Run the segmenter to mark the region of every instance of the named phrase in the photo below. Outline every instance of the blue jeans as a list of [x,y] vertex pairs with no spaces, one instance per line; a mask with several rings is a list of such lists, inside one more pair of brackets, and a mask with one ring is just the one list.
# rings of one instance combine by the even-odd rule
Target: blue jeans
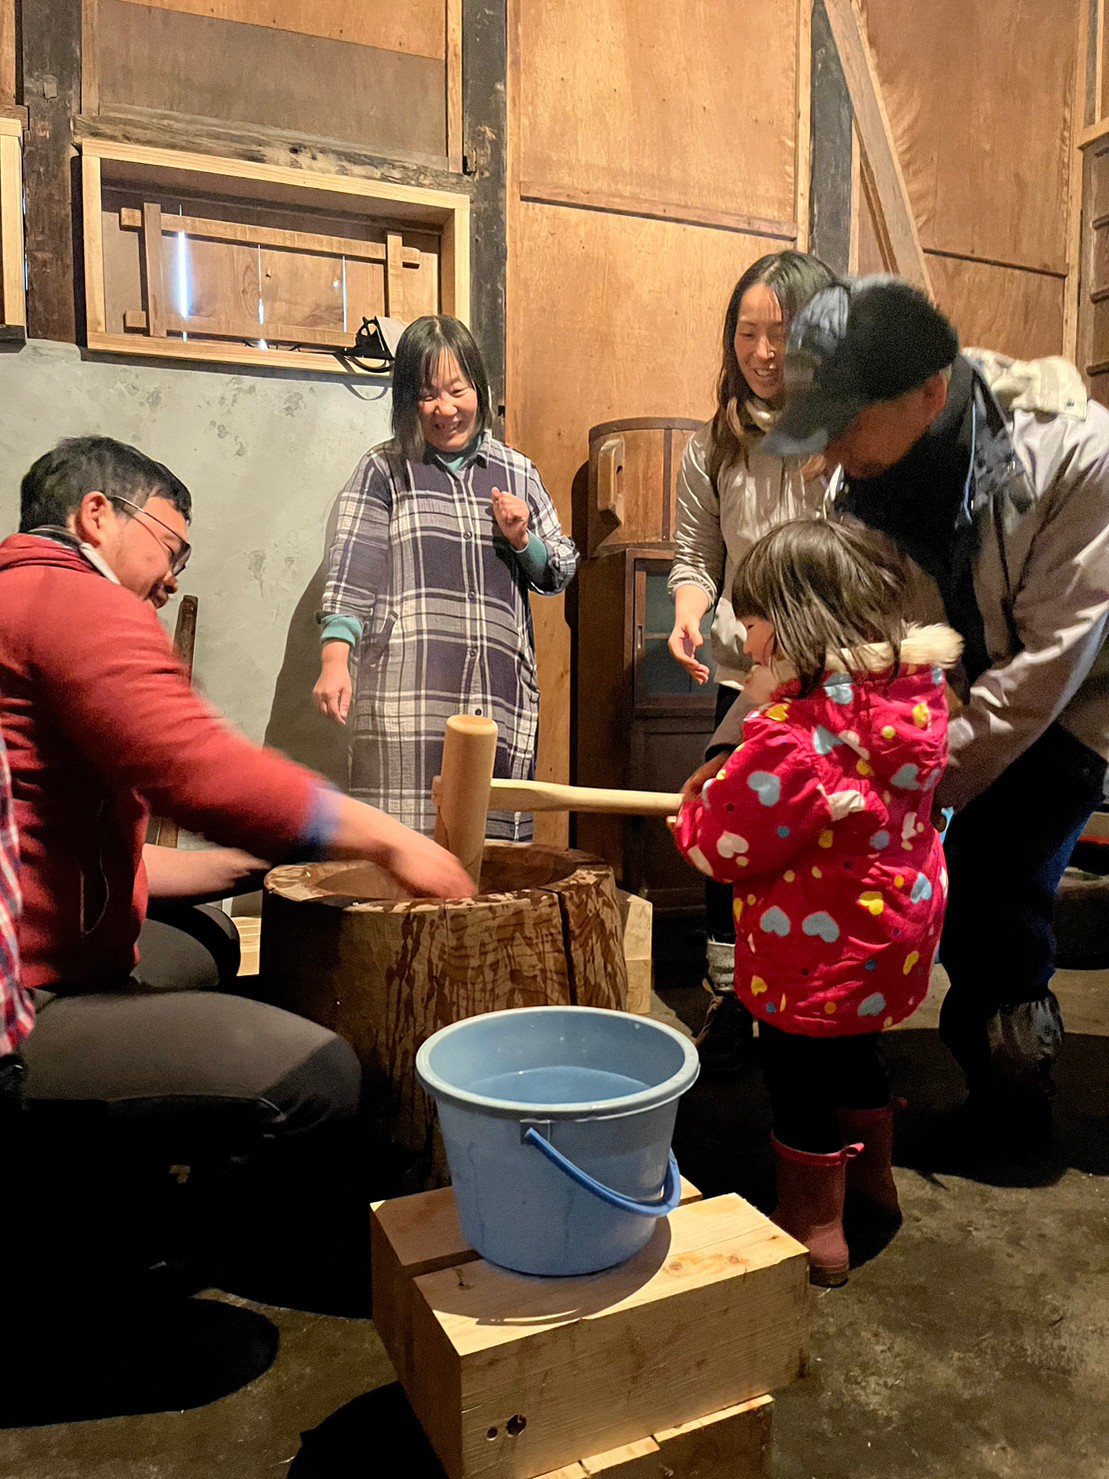
[[939,955],[952,983],[941,1012],[940,1035],[962,1065],[972,1090],[991,1072],[989,1021],[1052,997],[1049,988],[1054,969],[1055,941],[1053,926],[1054,897],[1072,852],[1090,816],[1103,798],[1107,762],[1055,723],[990,786],[954,817],[944,840],[950,882],[948,906]]

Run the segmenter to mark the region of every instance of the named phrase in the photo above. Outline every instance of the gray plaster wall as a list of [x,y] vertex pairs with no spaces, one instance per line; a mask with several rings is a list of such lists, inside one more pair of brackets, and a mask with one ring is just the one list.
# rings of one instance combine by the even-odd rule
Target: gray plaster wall
[[[32,340],[19,354],[0,354],[0,534],[17,529],[20,479],[33,460],[62,437],[100,432],[134,444],[173,469],[194,494],[193,555],[180,589],[199,600],[194,674],[196,683],[225,714],[256,740],[266,739],[341,781],[345,771],[345,736],[314,713],[309,695],[318,667],[318,636],[313,617],[322,591],[322,562],[329,514],[339,492],[364,450],[388,435],[390,400],[388,381],[279,373],[228,373],[131,361],[84,360],[74,346]],[[177,608],[173,602],[162,615],[171,631]]]

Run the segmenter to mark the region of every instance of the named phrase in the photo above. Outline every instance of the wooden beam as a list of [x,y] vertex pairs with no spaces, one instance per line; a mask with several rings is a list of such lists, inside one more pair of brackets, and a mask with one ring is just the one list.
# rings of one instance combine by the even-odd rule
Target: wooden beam
[[160,205],[147,203],[143,209],[142,256],[146,281],[146,293],[148,324],[148,333],[155,337],[164,337],[167,332],[166,316],[164,302],[164,272],[162,242],[162,215]]
[[93,335],[105,333],[107,327],[103,258],[103,225],[101,209],[101,171],[99,158],[90,155],[82,158],[81,162],[85,297],[85,321],[86,343],[90,343]]
[[461,173],[463,165],[463,137],[464,125],[462,48],[463,44],[463,0],[445,0],[445,65],[447,144],[446,151],[449,170]]
[[823,0],[812,0],[810,218],[809,249],[840,274],[851,268],[852,214],[855,207],[852,183],[852,149],[853,117],[851,101]]
[[323,375],[329,377],[340,375],[352,379],[377,377],[379,372],[366,370],[352,362],[319,350],[262,350],[245,345],[164,338],[156,339],[133,333],[111,333],[95,332],[90,328],[87,335],[87,346],[91,352],[132,357],[136,356],[169,362],[177,361],[224,366],[237,369],[247,366],[270,371],[281,369],[296,371],[300,376]]
[[1063,355],[1076,362],[1078,358],[1078,346],[1083,235],[1082,221],[1085,171],[1085,158],[1077,141],[1090,119],[1089,75],[1091,62],[1100,50],[1100,37],[1097,31],[1099,0],[1093,0],[1092,11],[1089,0],[1084,0],[1079,9],[1076,74],[1067,151],[1068,173],[1068,216],[1067,249],[1068,271],[1064,291]]
[[[466,177],[432,166],[395,161],[339,141],[318,139],[263,125],[227,125],[210,119],[189,119],[188,144],[201,153],[220,156],[228,161],[245,160],[311,174],[341,174],[368,181],[380,180],[429,190],[472,194],[471,183]],[[117,108],[74,120],[76,140],[103,140],[171,150],[181,146],[181,117],[162,110]]]
[[796,220],[796,246],[798,250],[808,250],[810,229],[811,151],[812,87],[811,82],[812,60],[812,28],[813,0],[796,0],[798,39],[796,86],[795,208]]
[[5,325],[24,327],[26,323],[22,207],[21,143],[18,131],[12,134],[5,126],[8,120],[0,120],[0,308],[0,319]]
[[72,117],[79,111],[81,78],[81,0],[22,0],[22,51],[24,98],[28,111],[28,127],[24,142],[25,222],[28,332],[31,337],[77,342],[75,283]]
[[932,296],[932,285],[887,112],[874,58],[866,38],[863,20],[854,0],[823,0],[851,100],[862,149],[862,169],[873,184],[873,197],[879,219],[875,222],[899,274]]
[[9,105],[14,104],[17,94],[16,88],[17,82],[17,45],[15,0],[0,0],[0,103]]
[[[356,261],[386,262],[386,246],[380,242],[293,230],[270,228],[258,225],[189,216],[162,216],[162,233],[177,233],[204,240],[241,243],[285,250],[340,256]],[[142,211],[132,207],[121,207],[119,214],[120,228],[127,230],[142,230]],[[419,249],[402,247],[400,253],[403,266],[420,267],[421,255]]]
[[404,295],[403,250],[402,239],[399,233],[387,232],[386,237],[385,259],[386,263],[385,277],[386,315],[391,318],[404,319]]
[[849,272],[856,275],[859,270],[861,207],[863,196],[861,168],[861,152],[858,139],[858,134],[852,123],[851,131],[850,218]]
[[81,113],[94,116],[99,112],[99,0],[82,0]]
[[254,188],[239,192],[259,201],[270,200],[288,204],[294,197],[316,210],[339,203],[320,196],[339,197],[344,210],[358,209],[377,216],[386,215],[399,219],[441,225],[450,215],[466,207],[465,194],[427,189],[344,174],[324,174],[241,159],[235,160],[176,149],[150,148],[142,145],[88,137],[81,152],[97,157],[107,165],[139,166],[135,171],[104,169],[105,180],[129,173],[135,178],[147,178],[140,170],[172,171],[242,183]]
[[496,436],[503,436],[506,377],[506,311],[505,286],[507,263],[506,217],[507,57],[507,0],[462,0],[462,73],[464,169],[472,179],[474,190],[469,246],[471,269],[471,299],[472,327],[483,354],[489,378]]
[[793,244],[798,238],[798,222],[666,203],[660,201],[608,195],[592,190],[586,191],[526,180],[519,185],[519,198],[526,202],[561,206],[616,215],[634,216],[733,231],[743,234],[764,236]]

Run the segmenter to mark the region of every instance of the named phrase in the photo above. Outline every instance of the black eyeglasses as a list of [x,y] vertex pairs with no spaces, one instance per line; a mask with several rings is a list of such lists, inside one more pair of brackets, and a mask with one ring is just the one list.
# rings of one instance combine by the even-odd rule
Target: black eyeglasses
[[160,526],[174,540],[174,548],[167,552],[170,560],[169,567],[170,573],[175,577],[183,572],[191,555],[191,545],[182,539],[167,525],[155,516],[149,513],[148,509],[118,495],[112,495],[110,501],[125,505],[134,511],[134,514],[142,514]]

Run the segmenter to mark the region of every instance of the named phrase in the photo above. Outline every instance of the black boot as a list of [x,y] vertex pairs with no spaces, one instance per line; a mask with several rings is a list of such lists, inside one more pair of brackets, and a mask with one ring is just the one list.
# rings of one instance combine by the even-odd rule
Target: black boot
[[1036,1001],[1001,1005],[992,1013],[952,988],[942,1002],[938,1034],[963,1069],[969,1097],[958,1115],[958,1138],[967,1157],[975,1161],[1026,1159],[1044,1154],[1052,1138],[1053,1064],[1063,1036],[1063,1025],[1056,998],[1050,991]]
[[734,943],[710,939],[707,945],[708,974],[703,984],[712,997],[700,1030],[695,1039],[702,1067],[707,1072],[739,1072],[750,1059],[753,1040],[753,1018],[734,994]]

